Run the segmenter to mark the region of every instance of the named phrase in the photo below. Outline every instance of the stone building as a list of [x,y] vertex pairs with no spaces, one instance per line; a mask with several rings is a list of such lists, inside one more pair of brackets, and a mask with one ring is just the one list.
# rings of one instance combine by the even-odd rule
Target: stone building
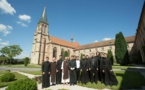
[[[45,59],[46,56],[48,56],[51,61],[54,56],[58,61],[59,55],[61,55],[63,56],[65,51],[67,51],[69,54],[69,56],[74,55],[80,56],[82,52],[82,54],[86,54],[91,55],[91,53],[95,53],[97,51],[102,52],[106,52],[107,54],[108,49],[111,49],[114,55],[115,46],[114,48],[114,39],[112,40],[105,41],[93,43],[89,44],[81,45],[80,46],[78,42],[71,42],[64,40],[61,39],[54,36],[51,36],[49,33],[49,24],[47,19],[46,8],[44,8],[44,10],[42,14],[42,16],[39,21],[37,25],[36,31],[35,31],[34,35],[34,39],[32,47],[31,60],[31,64],[42,64],[42,63]],[[128,50],[130,51],[134,43],[134,40],[135,36],[129,36],[131,37],[126,37],[125,39],[128,44]]]
[[136,31],[136,35],[134,44],[131,54],[135,54],[134,55],[133,59],[134,58],[140,59],[136,57],[138,57],[137,53],[139,53],[141,56],[142,62],[144,62],[145,64],[145,1],[143,5],[143,6],[139,20],[138,26]]

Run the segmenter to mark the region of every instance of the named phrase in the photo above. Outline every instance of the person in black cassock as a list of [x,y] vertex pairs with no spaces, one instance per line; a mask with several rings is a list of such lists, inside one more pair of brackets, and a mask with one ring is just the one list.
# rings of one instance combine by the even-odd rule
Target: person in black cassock
[[91,59],[90,66],[90,71],[91,79],[91,83],[95,82],[96,84],[98,80],[98,58],[96,58],[94,53],[92,53],[92,57],[89,59]]
[[104,83],[104,79],[103,66],[104,56],[102,52],[100,52],[99,55],[100,56],[99,63],[99,80],[102,82],[100,83]]
[[81,76],[81,82],[82,84],[86,84],[88,81],[88,62],[85,58],[85,54],[84,56],[83,54],[82,59],[80,62],[80,66]]
[[69,62],[70,75],[70,85],[74,85],[76,82],[76,73],[75,68],[76,70],[76,61],[73,55],[72,54],[71,59]]
[[113,70],[112,69],[112,65],[110,59],[107,58],[107,54],[105,52],[104,55],[105,60],[103,62],[103,71],[105,75],[105,80],[104,81],[105,85],[111,85],[109,86],[116,85],[118,84],[118,82],[115,75],[114,74]]
[[50,71],[51,67],[50,69],[51,65],[49,61],[49,57],[46,57],[46,61],[44,63],[43,61],[42,68],[42,88],[46,88],[50,86]]
[[62,72],[61,67],[62,63],[63,59],[62,61],[62,56],[60,54],[59,59],[57,62],[56,69],[57,69],[56,72],[57,70],[56,77],[56,84],[61,84],[62,78]]

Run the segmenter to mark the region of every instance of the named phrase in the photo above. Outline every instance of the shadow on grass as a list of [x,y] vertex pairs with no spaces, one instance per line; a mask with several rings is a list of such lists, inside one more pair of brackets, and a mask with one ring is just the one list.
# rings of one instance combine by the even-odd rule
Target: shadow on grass
[[133,70],[128,69],[123,73],[116,73],[117,78],[118,77],[121,77],[122,79],[120,83],[120,85],[119,90],[130,89],[142,89],[142,86],[145,86],[145,79],[143,75],[139,72],[137,71],[140,69],[131,69]]

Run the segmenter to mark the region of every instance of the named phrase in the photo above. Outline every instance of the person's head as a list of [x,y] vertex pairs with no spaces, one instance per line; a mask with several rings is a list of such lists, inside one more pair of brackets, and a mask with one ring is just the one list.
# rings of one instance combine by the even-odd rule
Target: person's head
[[104,57],[107,58],[107,54],[105,53],[104,52]]
[[96,56],[100,56],[98,55],[100,54],[97,50],[96,55]]
[[79,56],[76,56],[76,60],[79,60]]
[[47,55],[46,60],[47,61],[49,61],[49,57]]
[[85,55],[82,55],[82,59],[85,59]]
[[90,58],[88,57],[90,56],[86,55],[86,59]]
[[54,56],[53,58],[53,62],[56,62],[56,58]]
[[95,55],[95,53],[92,53],[92,57],[96,56]]
[[72,55],[71,58],[72,61],[74,59],[74,55]]
[[62,59],[62,55],[59,55],[59,58]]

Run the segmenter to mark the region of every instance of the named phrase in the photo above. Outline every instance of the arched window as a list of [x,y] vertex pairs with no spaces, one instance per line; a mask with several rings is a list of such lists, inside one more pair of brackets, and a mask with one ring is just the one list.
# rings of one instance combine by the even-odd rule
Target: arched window
[[62,58],[64,58],[64,49],[62,47],[61,52]]
[[55,46],[53,49],[53,57],[57,58],[57,48]]

